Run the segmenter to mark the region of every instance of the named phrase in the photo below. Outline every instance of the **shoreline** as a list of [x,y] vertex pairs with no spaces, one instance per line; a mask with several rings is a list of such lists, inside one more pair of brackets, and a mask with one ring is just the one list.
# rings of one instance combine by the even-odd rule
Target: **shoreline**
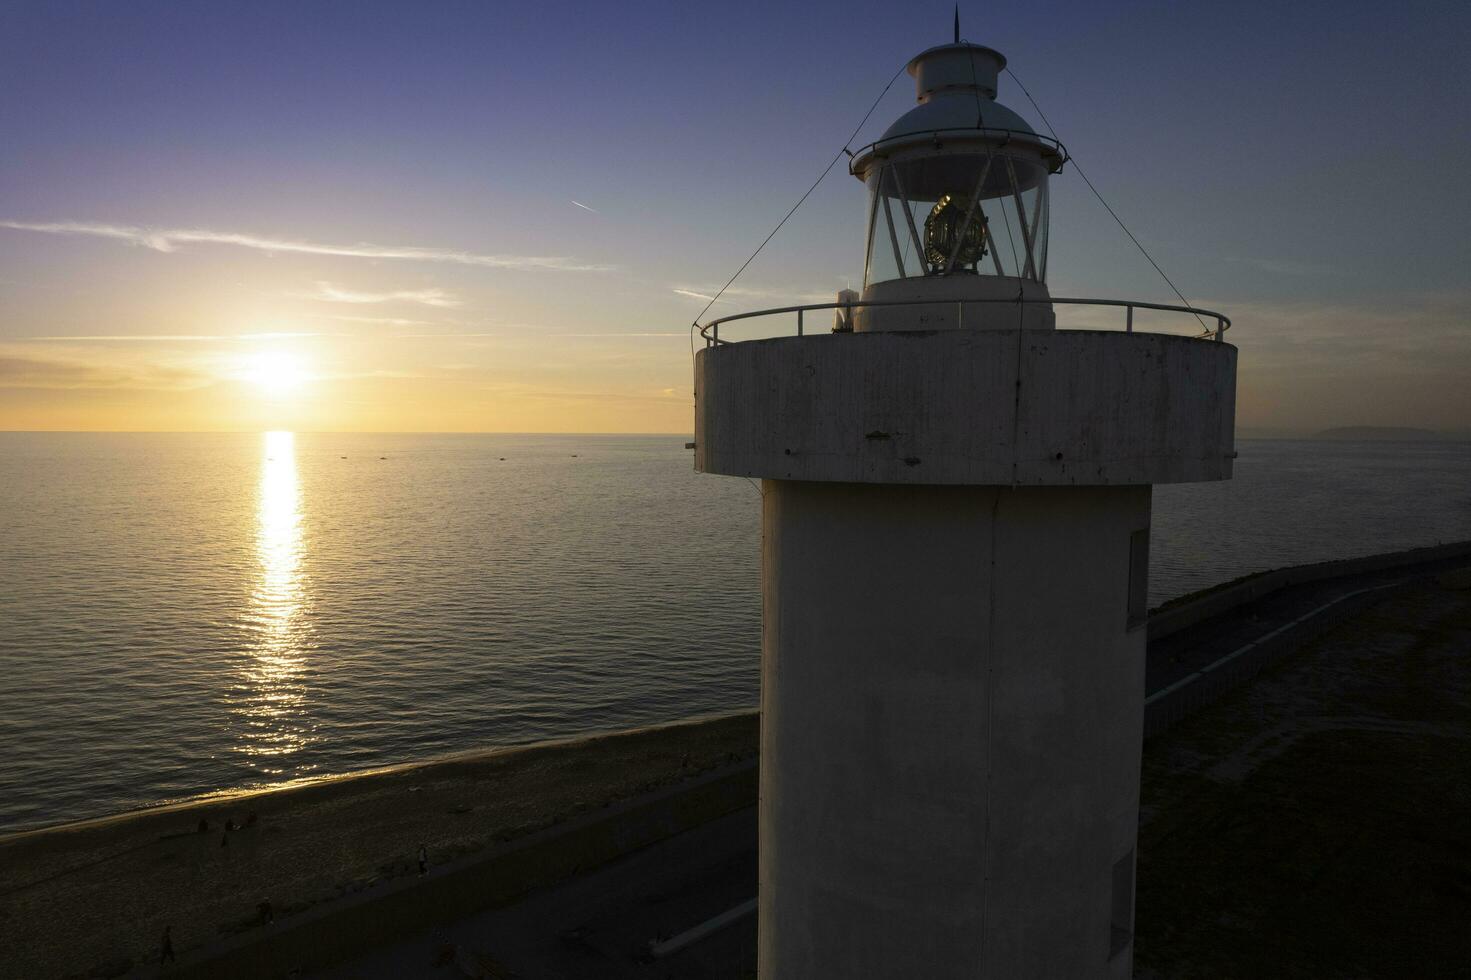
[[12,834],[0,839],[0,916],[9,940],[0,950],[0,976],[117,975],[157,960],[159,938],[167,924],[180,955],[398,880],[413,880],[422,844],[430,871],[570,821],[755,757],[759,745],[757,713],[753,710],[605,734],[463,753],[438,760],[313,781],[309,784],[173,804]]
[[[340,781],[387,775],[443,763],[481,760],[495,754],[577,742],[620,733],[645,731],[728,718],[757,711],[756,706],[708,713],[627,728],[612,728],[522,742],[469,748],[433,756],[345,772],[302,777],[268,785],[215,790],[180,799],[164,800],[103,814],[15,828],[0,827],[0,845],[18,837],[184,808],[229,804],[233,800],[260,795],[301,790]],[[1302,581],[1352,574],[1360,568],[1384,568],[1433,560],[1438,557],[1471,554],[1471,540],[1447,542],[1355,557],[1260,569],[1165,600],[1149,610],[1150,625],[1152,640],[1160,627],[1169,632],[1192,619],[1208,619],[1240,603]],[[1201,616],[1197,617],[1188,608],[1199,603]]]
[[216,790],[178,799],[164,800],[110,813],[12,829],[0,828],[0,848],[22,838],[58,831],[79,830],[150,815],[210,806],[228,806],[234,801],[305,790],[341,782],[402,774],[407,771],[434,767],[447,764],[484,762],[496,756],[528,750],[563,747],[571,748],[586,742],[611,736],[655,732],[665,729],[716,722],[756,714],[758,710],[755,706],[718,712],[709,712],[632,727],[606,729],[565,736],[459,750],[418,759],[345,772],[308,776],[269,785]]

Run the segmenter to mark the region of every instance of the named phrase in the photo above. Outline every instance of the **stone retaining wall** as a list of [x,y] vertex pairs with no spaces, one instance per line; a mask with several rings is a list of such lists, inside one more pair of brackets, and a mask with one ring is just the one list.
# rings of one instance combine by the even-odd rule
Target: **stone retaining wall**
[[1351,559],[1288,567],[1253,576],[1237,584],[1207,592],[1199,597],[1151,616],[1148,625],[1148,637],[1150,641],[1162,638],[1233,609],[1282,588],[1305,583],[1393,569],[1426,562],[1471,556],[1471,542],[1457,542],[1449,544]]

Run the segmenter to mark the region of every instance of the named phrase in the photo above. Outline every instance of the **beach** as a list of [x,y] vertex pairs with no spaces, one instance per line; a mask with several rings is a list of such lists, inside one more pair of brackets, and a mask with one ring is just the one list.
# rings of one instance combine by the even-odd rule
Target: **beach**
[[[0,837],[0,919],[8,940],[0,948],[0,976],[117,976],[139,965],[157,963],[164,926],[170,926],[179,953],[264,925],[266,901],[275,918],[290,916],[390,879],[416,875],[421,842],[431,867],[474,854],[490,845],[530,834],[594,810],[757,755],[758,715],[742,712],[600,736],[479,752],[280,789],[243,793]],[[240,829],[225,831],[227,819]]]

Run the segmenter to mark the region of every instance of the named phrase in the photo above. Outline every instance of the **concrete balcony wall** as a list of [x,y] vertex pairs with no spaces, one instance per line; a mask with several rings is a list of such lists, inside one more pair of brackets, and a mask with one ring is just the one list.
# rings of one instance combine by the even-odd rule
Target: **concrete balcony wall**
[[1229,479],[1234,455],[1235,346],[1187,337],[1106,331],[948,330],[932,332],[875,332],[780,338],[707,347],[696,356],[696,469],[708,473],[793,480],[945,485],[1135,485]]

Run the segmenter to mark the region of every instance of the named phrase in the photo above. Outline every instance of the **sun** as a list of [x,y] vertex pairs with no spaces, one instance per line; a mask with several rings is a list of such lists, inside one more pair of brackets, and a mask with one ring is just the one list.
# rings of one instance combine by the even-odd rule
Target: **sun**
[[283,396],[300,390],[311,378],[305,359],[291,351],[271,350],[252,353],[244,358],[238,376],[269,396]]

